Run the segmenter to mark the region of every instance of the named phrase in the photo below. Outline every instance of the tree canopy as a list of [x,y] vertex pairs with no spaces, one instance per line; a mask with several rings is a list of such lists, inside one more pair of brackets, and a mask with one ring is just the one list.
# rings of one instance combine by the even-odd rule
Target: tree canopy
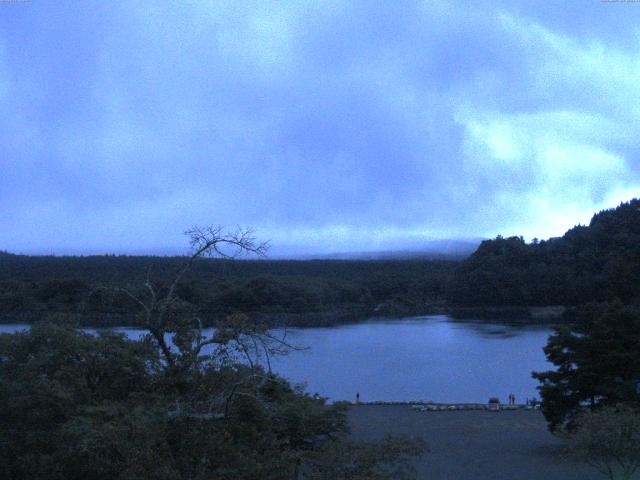
[[547,359],[556,366],[556,370],[544,372],[534,372],[533,376],[541,382],[539,390],[543,400],[542,409],[551,429],[567,427],[571,428],[575,419],[583,410],[624,403],[640,406],[640,311],[637,307],[625,306],[619,302],[611,304],[588,304],[576,310],[570,322],[557,328],[544,349]]
[[602,407],[596,411],[586,411],[577,418],[575,431],[567,439],[567,451],[570,458],[590,465],[612,480],[631,480],[640,469],[640,410],[624,405]]
[[592,301],[610,301],[618,299],[625,303],[640,303],[640,199],[634,199],[615,208],[596,213],[588,226],[577,226],[566,232],[564,236],[527,244],[522,237],[499,238],[484,241],[475,252],[458,266],[454,273],[447,294],[448,301],[454,305],[490,306],[557,305],[578,305]]
[[106,287],[102,289],[129,298],[148,334],[140,341],[132,341],[114,332],[84,333],[65,321],[37,323],[28,331],[0,336],[0,475],[8,480],[141,479],[187,480],[210,479],[228,480],[381,479],[413,478],[409,459],[423,451],[422,441],[388,437],[383,443],[360,444],[349,440],[343,404],[328,405],[323,398],[312,397],[271,372],[259,359],[293,348],[282,339],[273,337],[264,325],[256,324],[243,315],[232,315],[217,324],[213,333],[205,337],[197,310],[177,294],[179,286],[197,258],[210,253],[226,255],[225,247],[260,253],[262,247],[244,232],[229,235],[218,229],[196,229],[189,231],[193,250],[167,284],[157,286],[148,276],[140,292],[121,287]]
[[[400,315],[423,314],[443,305],[446,286],[457,262],[448,260],[272,260],[208,258],[196,260],[176,290],[177,296],[197,310],[205,325],[211,325],[231,314],[242,313],[254,318],[301,326],[364,319],[374,315]],[[180,257],[92,256],[74,257],[0,255],[0,320],[32,322],[51,314],[62,313],[77,316],[78,321],[87,326],[136,325],[135,305],[129,298],[104,291],[96,292],[97,287],[106,285],[123,287],[138,295],[144,293],[147,273],[159,289],[169,284],[185,259]]]

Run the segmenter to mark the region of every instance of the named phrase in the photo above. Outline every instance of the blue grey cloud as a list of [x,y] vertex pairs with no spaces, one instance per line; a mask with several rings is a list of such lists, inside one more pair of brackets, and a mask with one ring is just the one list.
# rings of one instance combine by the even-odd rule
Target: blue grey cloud
[[639,5],[633,3],[500,1],[473,3],[436,0],[428,2],[204,2],[35,2],[0,5],[0,211],[0,248],[23,252],[178,251],[185,245],[179,233],[194,223],[253,226],[259,236],[272,239],[275,251],[320,251],[395,248],[429,238],[504,235],[551,236],[589,218],[593,211],[640,194],[640,170],[635,142],[640,111]]

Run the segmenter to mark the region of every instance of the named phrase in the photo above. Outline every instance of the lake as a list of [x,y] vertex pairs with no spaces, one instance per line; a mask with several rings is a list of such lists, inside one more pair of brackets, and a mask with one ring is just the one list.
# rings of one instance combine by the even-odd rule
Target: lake
[[[512,325],[474,321],[459,321],[446,316],[425,316],[394,320],[374,320],[362,323],[320,328],[287,328],[287,340],[296,345],[310,348],[272,359],[272,369],[295,383],[305,383],[308,391],[336,400],[354,400],[359,392],[361,401],[398,401],[431,400],[435,402],[485,402],[494,395],[506,404],[508,393],[514,393],[517,402],[524,402],[524,398],[538,397],[536,389],[537,382],[531,378],[531,371],[551,369],[542,350],[552,329],[548,326]],[[138,339],[145,331],[129,328],[117,328],[129,337]],[[0,332],[9,332],[28,327],[24,325],[0,325]],[[282,330],[273,330],[278,335]]]

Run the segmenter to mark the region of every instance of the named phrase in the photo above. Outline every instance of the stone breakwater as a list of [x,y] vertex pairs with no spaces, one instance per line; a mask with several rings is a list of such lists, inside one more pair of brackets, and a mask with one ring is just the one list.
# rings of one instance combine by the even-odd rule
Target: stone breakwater
[[372,401],[370,402],[344,402],[351,406],[393,405],[398,406],[407,406],[417,411],[452,411],[475,410],[487,410],[491,411],[512,410],[540,410],[540,403],[530,404],[518,404],[476,403],[436,403],[429,401],[417,401],[413,402],[399,401]]

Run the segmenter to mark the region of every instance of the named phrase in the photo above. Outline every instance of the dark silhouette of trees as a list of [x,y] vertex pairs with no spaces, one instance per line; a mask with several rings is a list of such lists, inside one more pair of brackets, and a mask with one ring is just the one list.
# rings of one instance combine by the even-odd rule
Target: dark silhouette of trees
[[[205,326],[209,326],[231,314],[240,313],[274,323],[292,322],[298,325],[319,324],[364,319],[374,315],[406,315],[427,313],[443,306],[445,290],[456,262],[428,260],[275,260],[247,258],[241,261],[225,258],[200,258],[194,261],[175,289],[175,298],[192,307]],[[0,320],[8,322],[22,321],[31,322],[51,314],[65,313],[88,326],[135,325],[144,319],[135,313],[141,308],[137,302],[123,293],[115,295],[113,291],[97,291],[97,287],[106,285],[125,288],[136,297],[145,298],[150,293],[145,286],[148,273],[156,288],[167,288],[186,261],[185,257],[152,257],[106,256],[70,257],[0,255]]]
[[150,333],[140,341],[127,340],[123,335],[105,331],[92,336],[79,330],[64,318],[53,323],[35,323],[29,331],[0,335],[0,476],[8,480],[143,479],[187,480],[215,478],[222,480],[330,478],[334,480],[413,478],[410,459],[424,450],[422,442],[405,439],[389,439],[382,443],[361,444],[349,440],[343,405],[326,405],[324,398],[311,397],[270,371],[269,356],[286,352],[290,345],[244,315],[232,315],[217,324],[212,334],[205,336],[197,310],[177,294],[196,261],[209,254],[233,257],[246,252],[262,254],[264,249],[245,230],[229,235],[218,229],[190,229],[192,252],[165,281],[154,282],[148,272],[141,289],[121,286],[99,288],[97,293],[125,297]]
[[618,302],[612,304],[589,304],[577,310],[569,323],[556,328],[555,334],[550,337],[544,350],[548,360],[556,366],[556,370],[544,372],[534,372],[532,376],[541,382],[539,389],[543,402],[542,410],[552,430],[567,428],[571,429],[577,416],[586,409],[596,409],[604,406],[626,403],[640,407],[640,310],[636,307],[625,306]]
[[596,411],[587,411],[580,415],[576,422],[576,429],[567,439],[567,451],[570,457],[578,461],[589,464],[611,480],[631,480],[640,469],[640,411],[625,405],[616,405],[602,408]]
[[[126,296],[140,309],[140,325],[148,329],[152,340],[159,349],[163,360],[169,368],[175,367],[178,359],[194,362],[204,347],[212,344],[229,342],[228,328],[217,329],[217,333],[208,338],[203,335],[202,321],[188,304],[177,295],[177,291],[187,273],[192,269],[194,262],[203,257],[212,256],[234,259],[242,255],[253,254],[264,257],[268,247],[266,243],[257,243],[250,231],[240,229],[232,233],[227,233],[220,227],[210,227],[202,228],[196,226],[186,232],[190,240],[191,252],[166,286],[154,284],[148,274],[144,284],[144,294],[138,294],[128,288],[114,286],[98,288],[101,290],[109,290]],[[173,340],[180,353],[173,352],[167,340],[167,335],[173,335]],[[264,348],[268,348],[263,338],[255,333]],[[236,341],[241,341],[239,332]]]
[[594,215],[589,226],[577,226],[570,230],[562,237],[526,244],[521,237],[499,238],[482,242],[479,248],[456,269],[447,293],[448,302],[453,305],[480,306],[513,306],[578,305],[591,301],[609,301],[618,299],[625,303],[640,302],[640,200],[634,199],[613,209],[600,212]]
[[[482,242],[477,251],[463,261],[445,260],[263,260],[249,259],[237,262],[227,258],[196,258],[181,278],[173,297],[195,308],[204,325],[211,325],[230,314],[241,313],[266,321],[306,325],[358,320],[377,315],[399,316],[430,313],[448,307],[514,307],[560,305],[575,306],[591,301],[611,301],[618,299],[625,303],[640,303],[640,200],[634,199],[615,208],[596,213],[588,226],[575,226],[562,237],[526,243],[521,237],[499,238]],[[7,321],[33,321],[49,314],[64,313],[75,315],[86,325],[131,325],[142,319],[133,315],[135,300],[125,295],[95,294],[86,302],[88,293],[105,284],[126,288],[136,297],[147,296],[146,273],[150,272],[157,285],[167,287],[184,264],[184,257],[143,257],[107,255],[82,257],[26,256],[3,253],[0,257],[0,319]],[[227,257],[233,250],[222,250]]]

